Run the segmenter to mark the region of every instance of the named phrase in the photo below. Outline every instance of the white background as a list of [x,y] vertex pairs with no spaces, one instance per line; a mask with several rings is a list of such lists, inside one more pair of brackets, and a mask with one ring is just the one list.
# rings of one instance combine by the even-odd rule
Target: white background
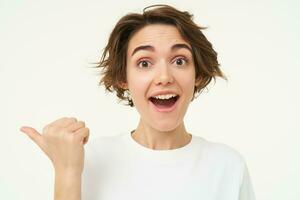
[[40,132],[45,125],[62,116],[73,116],[85,121],[91,132],[91,137],[113,135],[134,129],[138,121],[138,114],[134,109],[119,104],[114,94],[106,94],[103,87],[98,87],[99,75],[96,70],[90,68],[93,62],[97,62],[113,27],[119,18],[130,12],[142,12],[143,7],[156,3],[167,3],[181,10],[187,10],[194,14],[195,22],[209,28],[203,32],[213,44],[218,54],[222,69],[228,78],[228,82],[220,79],[192,103],[186,116],[185,121],[188,131],[212,141],[228,144],[239,151],[246,159],[256,194],[258,200],[295,200],[300,199],[299,184],[300,156],[299,100],[300,70],[299,53],[300,49],[299,4],[296,0],[279,1],[250,1],[232,0],[220,1],[210,0],[178,1],[112,1],[42,1],[0,0],[0,121],[1,125],[0,154],[0,199],[27,200],[53,199],[54,174],[51,162],[35,144],[18,129],[23,125],[33,126]]

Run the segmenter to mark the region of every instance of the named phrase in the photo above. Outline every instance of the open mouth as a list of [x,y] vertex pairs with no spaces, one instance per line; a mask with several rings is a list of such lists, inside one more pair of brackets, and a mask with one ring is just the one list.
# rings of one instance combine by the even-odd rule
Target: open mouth
[[162,99],[160,98],[150,97],[149,99],[157,108],[162,109],[166,109],[170,108],[175,105],[175,104],[177,101],[179,97],[179,95],[174,96],[169,98]]

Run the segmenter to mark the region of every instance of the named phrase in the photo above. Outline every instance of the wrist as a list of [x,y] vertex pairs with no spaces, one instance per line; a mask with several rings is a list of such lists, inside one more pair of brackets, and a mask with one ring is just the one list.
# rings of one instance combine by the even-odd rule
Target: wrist
[[75,180],[81,179],[81,177],[82,173],[80,171],[66,170],[55,170],[55,178],[58,179],[56,178],[63,179],[74,179],[72,180],[76,179]]
[[64,176],[81,176],[83,171],[82,169],[74,168],[70,168],[58,167],[54,167],[55,175]]

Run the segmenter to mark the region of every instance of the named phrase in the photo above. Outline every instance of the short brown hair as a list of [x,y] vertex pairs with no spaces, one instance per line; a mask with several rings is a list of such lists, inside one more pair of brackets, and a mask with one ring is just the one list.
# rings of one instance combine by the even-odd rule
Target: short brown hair
[[[195,65],[195,75],[196,83],[194,93],[199,93],[214,79],[218,76],[227,79],[220,70],[216,52],[213,48],[211,44],[204,35],[201,30],[206,28],[197,25],[193,21],[193,15],[186,11],[180,11],[168,5],[155,5],[144,8],[143,14],[135,13],[130,13],[121,18],[117,23],[110,35],[107,45],[104,50],[99,63],[98,62],[96,68],[102,68],[102,77],[98,85],[104,84],[106,90],[110,92],[115,91],[118,99],[127,101],[127,105],[134,106],[132,101],[125,93],[126,90],[121,87],[121,84],[127,82],[126,77],[126,59],[128,44],[133,35],[139,30],[147,25],[154,24],[163,24],[172,25],[176,27],[183,38],[191,45],[193,57]],[[158,6],[157,8],[147,9],[154,6]]]

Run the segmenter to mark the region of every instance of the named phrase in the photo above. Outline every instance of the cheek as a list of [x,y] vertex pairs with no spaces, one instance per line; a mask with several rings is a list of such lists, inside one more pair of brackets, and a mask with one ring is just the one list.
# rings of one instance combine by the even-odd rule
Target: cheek
[[195,73],[192,71],[186,71],[185,73],[179,72],[177,75],[177,80],[180,84],[182,88],[185,92],[191,93],[192,92],[193,94],[195,83]]
[[148,76],[132,71],[130,72],[129,72],[127,80],[128,82],[128,86],[132,96],[135,100],[137,100],[141,98],[146,98],[146,93],[149,86],[151,82],[151,78]]
[[191,96],[193,95],[194,91],[195,84],[195,80],[191,78],[187,80],[186,79],[184,83],[183,83],[185,90],[186,92],[187,90],[187,93]]

